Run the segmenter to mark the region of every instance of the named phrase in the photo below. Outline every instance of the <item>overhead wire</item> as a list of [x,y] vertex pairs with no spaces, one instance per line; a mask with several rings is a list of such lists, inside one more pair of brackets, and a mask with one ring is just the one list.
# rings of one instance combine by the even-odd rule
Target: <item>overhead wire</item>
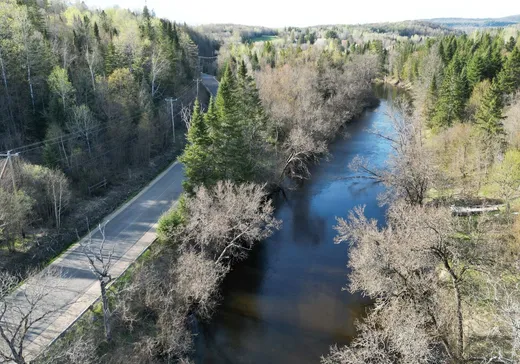
[[[106,129],[110,126],[101,124],[89,129],[81,130],[66,134],[61,135],[53,138],[20,146],[9,150],[12,153],[16,153],[25,154],[30,152],[44,147],[45,146],[51,146],[77,138],[81,134],[89,132],[97,132]],[[193,80],[180,91],[180,95],[176,97],[179,99],[183,97],[191,91],[194,87],[193,84],[197,81]],[[119,120],[122,121],[127,121],[132,119],[142,114],[142,112],[138,112],[138,113]]]

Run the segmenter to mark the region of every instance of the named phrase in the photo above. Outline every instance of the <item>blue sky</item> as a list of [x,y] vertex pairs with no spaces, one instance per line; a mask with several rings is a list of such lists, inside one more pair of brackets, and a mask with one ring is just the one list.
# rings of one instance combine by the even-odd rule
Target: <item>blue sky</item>
[[[304,26],[324,24],[350,24],[444,17],[499,17],[520,14],[520,1],[508,0],[414,0],[330,0],[326,1],[298,0],[269,0],[255,1],[233,0],[147,0],[149,8],[153,9],[158,16],[194,25],[208,23],[233,23],[249,25],[262,25],[271,27],[296,26]],[[99,7],[107,7],[115,5],[126,8],[135,9],[142,8],[146,0],[84,0],[88,6]]]

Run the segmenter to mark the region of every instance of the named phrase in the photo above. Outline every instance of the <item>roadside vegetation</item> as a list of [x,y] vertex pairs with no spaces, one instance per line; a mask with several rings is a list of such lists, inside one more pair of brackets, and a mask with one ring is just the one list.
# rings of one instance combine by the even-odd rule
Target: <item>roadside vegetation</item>
[[[142,363],[182,362],[189,360],[192,348],[195,322],[210,318],[218,302],[220,283],[236,261],[246,258],[255,244],[271,236],[283,223],[275,218],[271,197],[279,191],[297,186],[295,182],[309,178],[309,165],[327,155],[327,145],[340,131],[342,126],[373,102],[371,83],[378,73],[377,55],[370,51],[352,56],[335,47],[311,47],[306,51],[295,51],[273,65],[270,58],[285,50],[282,46],[258,57],[259,65],[254,67],[246,53],[229,57],[222,70],[218,95],[205,106],[195,103],[193,112],[188,121],[187,145],[180,159],[185,167],[184,195],[160,221],[158,229],[160,241],[153,245],[150,254],[133,268],[130,273],[115,283],[108,292],[110,330],[106,330],[106,310],[99,304],[49,349],[38,361],[44,363],[115,363],[131,361]],[[304,72],[308,77],[303,83],[297,72]]]
[[[513,363],[519,360],[518,236],[520,221],[517,216],[520,181],[519,121],[520,51],[517,35],[509,29],[466,34],[423,22],[279,29],[218,25],[190,28],[153,17],[146,7],[139,14],[119,9],[92,11],[81,5],[67,6],[59,2],[43,7],[31,2],[6,1],[0,4],[0,68],[3,83],[0,104],[4,134],[0,135],[2,149],[21,153],[4,159],[0,189],[0,233],[6,255],[32,250],[36,227],[57,233],[78,227],[69,216],[82,209],[92,186],[115,184],[119,176],[145,168],[162,155],[173,155],[170,111],[163,97],[175,95],[194,108],[185,114],[186,134],[175,139],[175,148],[184,147],[179,159],[185,166],[184,196],[159,220],[159,241],[116,283],[109,274],[110,252],[89,252],[92,266],[102,286],[102,299],[38,359],[37,363],[190,363],[196,322],[209,319],[218,303],[220,284],[235,262],[245,259],[255,244],[272,235],[283,224],[274,216],[273,196],[311,177],[309,166],[328,156],[328,144],[342,132],[342,126],[375,102],[371,84],[377,79],[410,86],[413,101],[403,101],[393,114],[394,130],[390,135],[372,131],[391,143],[393,152],[385,169],[376,169],[366,160],[356,157],[350,166],[361,176],[386,184],[387,190],[380,203],[389,205],[386,226],[365,218],[362,206],[338,221],[336,243],[349,243],[349,290],[369,296],[375,302],[358,326],[359,334],[348,347],[334,347],[322,359],[323,364],[374,363]],[[201,70],[214,69],[221,83],[216,97],[205,103],[194,100],[192,79],[198,76],[198,55],[210,56],[219,48],[217,65],[202,59]],[[0,354],[7,362],[25,363],[24,350],[35,315],[32,311],[9,325],[27,328],[0,342]],[[2,278],[0,305],[16,307],[8,294],[19,280],[7,272]],[[481,213],[489,204],[497,205],[494,214]],[[468,208],[462,217],[458,207]]]
[[[16,274],[47,262],[76,240],[77,231],[85,233],[85,217],[94,223],[108,214],[170,163],[183,150],[184,140],[182,131],[177,131],[177,141],[173,142],[170,104],[163,100],[171,95],[178,98],[173,110],[175,114],[194,100],[196,91],[195,78],[199,51],[194,41],[199,42],[201,51],[211,55],[216,44],[192,29],[152,16],[147,8],[135,13],[121,9],[91,10],[81,3],[23,1],[7,0],[0,3],[0,198],[0,267]],[[182,125],[177,114],[177,126]]]

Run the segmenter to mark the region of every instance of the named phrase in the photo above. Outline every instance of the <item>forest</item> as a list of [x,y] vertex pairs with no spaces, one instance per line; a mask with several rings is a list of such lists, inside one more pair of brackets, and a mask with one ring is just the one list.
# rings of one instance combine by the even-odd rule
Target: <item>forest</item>
[[[192,363],[196,323],[209,320],[218,305],[221,283],[237,262],[246,259],[255,245],[281,229],[284,223],[276,217],[274,199],[312,179],[312,166],[329,156],[329,144],[343,132],[343,126],[377,103],[372,84],[386,82],[406,89],[410,97],[400,101],[391,116],[394,132],[371,131],[391,144],[392,150],[384,169],[359,156],[349,166],[361,178],[370,179],[387,187],[379,202],[387,208],[386,226],[366,217],[362,205],[337,220],[335,242],[349,244],[348,291],[368,297],[373,302],[357,325],[357,334],[347,346],[333,346],[321,359],[322,364],[405,363],[517,363],[520,341],[518,288],[520,153],[519,125],[520,107],[520,40],[517,28],[481,30],[468,34],[424,22],[278,29],[225,25],[190,27],[155,17],[146,7],[139,13],[120,9],[90,10],[85,5],[10,0],[0,3],[0,70],[2,74],[0,148],[6,151],[0,178],[0,236],[2,247],[1,320],[12,303],[7,297],[19,284],[20,273],[11,267],[32,257],[22,275],[53,281],[28,267],[45,263],[73,241],[72,232],[83,231],[89,207],[100,214],[99,199],[115,208],[128,194],[106,197],[117,192],[134,191],[176,157],[184,166],[183,196],[158,222],[158,241],[115,283],[110,276],[111,256],[84,249],[101,286],[101,299],[37,359],[36,363]],[[48,282],[46,291],[27,296],[32,308],[13,324],[16,329],[0,327],[0,356],[8,362],[27,363],[25,351],[38,303],[53,293]],[[214,67],[220,83],[216,97],[206,102],[196,94],[196,80],[202,67],[199,57],[219,55]],[[175,113],[180,125],[176,134],[169,117]],[[166,97],[177,97],[175,112]],[[483,206],[493,213],[480,213]]]
[[[6,41],[1,46],[5,69],[3,107],[6,133],[3,144],[12,154],[5,160],[2,190],[5,206],[2,232],[6,261],[12,263],[16,254],[28,250],[36,228],[46,227],[47,234],[60,234],[66,228],[77,231],[86,225],[84,201],[111,193],[103,188],[119,190],[128,183],[128,174],[158,162],[154,158],[174,157],[182,149],[179,159],[185,166],[184,197],[159,221],[159,242],[121,279],[108,289],[112,259],[85,246],[84,251],[102,287],[102,300],[38,361],[53,363],[72,363],[163,362],[188,360],[193,346],[192,322],[209,318],[218,300],[219,285],[234,262],[244,259],[255,243],[271,235],[281,224],[270,201],[271,196],[310,177],[308,166],[327,154],[327,146],[344,124],[373,103],[372,84],[381,63],[376,51],[348,53],[335,42],[325,46],[307,45],[305,49],[267,43],[264,50],[252,53],[249,45],[236,50],[233,43],[217,43],[213,35],[153,17],[146,7],[138,14],[119,9],[92,10],[78,6],[10,2],[3,4],[10,27],[2,30],[17,35],[18,15],[28,17],[29,35],[45,40],[37,43],[48,55],[48,68],[25,68],[19,59],[37,59],[30,51],[8,52],[3,50],[16,45]],[[196,57],[220,46],[218,69],[220,85],[217,97],[206,103],[195,100],[191,116],[181,110],[183,128],[172,145],[169,104],[163,99],[174,94],[184,107],[193,100],[199,62]],[[11,361],[25,364],[29,330],[36,324],[37,303],[53,292],[50,283],[46,292],[36,291],[21,319],[11,325],[20,329],[3,330],[1,355]],[[9,311],[8,293],[18,285],[18,271],[4,271],[2,278],[2,306]],[[53,280],[29,269],[31,280]],[[103,187],[92,195],[90,188],[101,180]],[[51,252],[36,259],[39,264],[52,257]],[[24,108],[25,114],[11,113],[14,107]],[[34,215],[42,207],[46,221]],[[112,172],[119,172],[125,177],[118,181]],[[83,219],[74,220],[74,207]],[[42,192],[49,198],[43,207]],[[32,250],[42,248],[38,240]],[[258,33],[242,33],[245,38]],[[41,18],[41,31],[35,26]],[[33,21],[29,14],[39,15]]]
[[360,292],[374,300],[374,305],[364,320],[358,323],[359,335],[346,347],[332,347],[330,355],[322,357],[322,363],[514,363],[518,362],[518,260],[518,190],[520,185],[518,139],[518,125],[520,58],[518,31],[513,27],[502,30],[483,30],[467,34],[443,36],[420,43],[397,42],[389,58],[388,75],[410,90],[413,102],[403,101],[393,117],[395,134],[379,134],[391,143],[393,151],[384,170],[378,169],[362,158],[355,159],[350,166],[361,175],[378,180],[389,188],[380,203],[388,205],[386,226],[379,226],[376,220],[367,218],[363,206],[350,211],[346,218],[338,218],[336,243],[349,243],[349,269],[347,290]]
[[[181,152],[184,142],[182,132],[172,133],[172,114],[181,123],[178,112],[195,99],[199,50],[196,41],[204,54],[212,53],[217,43],[188,27],[154,17],[146,7],[139,14],[122,9],[90,10],[84,4],[70,5],[65,2],[23,1],[7,0],[0,3],[0,73],[2,78],[0,96],[0,149],[2,153],[0,184],[1,215],[0,220],[1,266],[7,269],[35,266],[51,258],[87,229],[86,218],[93,224],[127,198]],[[179,101],[171,105],[164,99],[173,96]]]

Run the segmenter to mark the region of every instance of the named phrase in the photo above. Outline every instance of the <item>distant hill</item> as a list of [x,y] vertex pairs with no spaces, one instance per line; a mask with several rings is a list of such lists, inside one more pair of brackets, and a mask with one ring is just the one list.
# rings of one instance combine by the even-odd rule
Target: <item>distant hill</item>
[[451,28],[478,28],[501,27],[505,27],[516,24],[520,23],[520,15],[511,16],[500,18],[437,18],[424,20],[431,23],[442,25]]

